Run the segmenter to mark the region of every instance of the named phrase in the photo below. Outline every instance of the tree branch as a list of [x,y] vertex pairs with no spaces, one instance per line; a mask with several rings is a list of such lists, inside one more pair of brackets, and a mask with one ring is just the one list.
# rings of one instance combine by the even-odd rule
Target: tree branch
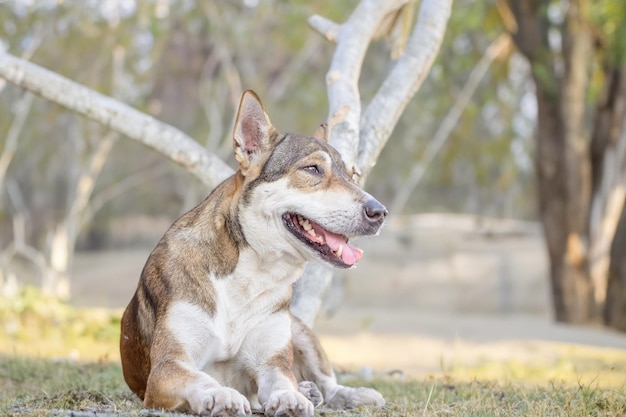
[[78,84],[39,66],[6,53],[0,53],[0,77],[20,87],[33,92],[48,100],[54,102],[112,129],[157,151],[183,167],[209,186],[214,186],[232,174],[233,170],[220,159],[179,130],[131,107]]
[[4,145],[1,153],[0,154],[0,186],[3,184],[6,173],[16,151],[18,140],[30,111],[33,99],[33,95],[27,91],[20,100],[16,103],[15,110],[16,114],[6,136]]
[[362,0],[345,23],[339,25],[319,16],[312,16],[309,20],[309,25],[327,39],[337,44],[336,49],[326,79],[329,103],[328,127],[329,143],[339,151],[348,167],[352,167],[355,163],[359,141],[359,126],[361,114],[361,104],[358,83],[363,62],[368,47],[386,16],[406,4],[408,0],[393,0],[389,1],[371,0]]
[[452,0],[424,0],[421,4],[418,21],[408,42],[406,52],[396,63],[369,105],[361,118],[357,165],[362,173],[362,182],[370,172],[404,109],[427,75],[436,57],[443,39],[451,10]]

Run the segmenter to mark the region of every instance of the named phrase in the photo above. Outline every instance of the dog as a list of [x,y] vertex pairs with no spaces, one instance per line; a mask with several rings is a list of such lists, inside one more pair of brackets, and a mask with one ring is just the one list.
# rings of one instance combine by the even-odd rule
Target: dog
[[348,387],[339,385],[321,345],[310,329],[289,312],[293,284],[301,275],[307,261],[316,261],[340,268],[350,268],[359,261],[363,252],[349,243],[349,238],[378,234],[387,214],[385,206],[357,186],[338,152],[328,144],[324,133],[313,137],[280,133],[273,126],[258,96],[248,89],[242,96],[233,132],[234,154],[239,167],[237,172],[218,186],[198,205],[175,221],[153,250],[144,266],[136,291],[122,317],[120,347],[124,378],[130,389],[141,398],[147,408],[177,410],[212,416],[243,416],[262,411],[267,416],[313,417],[315,407],[323,402],[330,408],[345,409],[365,405],[384,406],[383,396],[373,389]]

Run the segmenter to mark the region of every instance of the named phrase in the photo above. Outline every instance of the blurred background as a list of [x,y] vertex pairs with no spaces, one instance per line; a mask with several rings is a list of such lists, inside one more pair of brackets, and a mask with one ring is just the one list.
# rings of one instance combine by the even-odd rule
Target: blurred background
[[[626,323],[626,223],[624,219],[626,74],[624,65],[626,13],[623,0],[584,2],[547,1],[537,10],[538,33],[523,25],[524,1],[456,0],[438,58],[420,90],[405,110],[365,187],[392,211],[382,236],[359,242],[367,253],[357,269],[336,274],[317,327],[333,359],[345,367],[422,373],[450,369],[458,360],[479,365],[485,357],[521,360],[533,351],[551,362],[561,350],[532,344],[535,340],[624,350]],[[55,356],[116,358],[117,347],[80,346],[81,333],[108,340],[115,330],[90,329],[91,323],[119,324],[119,310],[131,299],[145,258],[169,225],[211,191],[188,173],[155,152],[68,111],[0,80],[0,289],[5,300],[0,308],[6,349],[46,354],[44,346],[31,343],[36,334],[57,337],[51,328],[68,326],[57,338],[76,341],[74,347],[47,345]],[[327,117],[326,73],[335,48],[307,26],[307,17],[316,13],[341,23],[348,17],[358,1],[249,0],[227,1],[172,0],[28,1],[0,1],[0,49],[24,58],[132,106],[180,129],[233,165],[230,132],[241,91],[253,88],[263,100],[274,125],[283,131],[310,133]],[[368,102],[391,66],[388,43],[381,39],[370,47],[359,84],[362,100]],[[585,30],[569,25],[569,3],[580,3],[585,17]],[[580,33],[585,33],[583,61],[569,60]],[[580,66],[586,68],[581,84],[563,93]],[[583,112],[567,111],[567,103],[579,103]],[[594,261],[606,261],[596,274]]]

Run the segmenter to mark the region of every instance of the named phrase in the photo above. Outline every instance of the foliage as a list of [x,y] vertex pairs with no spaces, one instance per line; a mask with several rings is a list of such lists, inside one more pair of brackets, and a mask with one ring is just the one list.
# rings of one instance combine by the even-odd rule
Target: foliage
[[622,68],[626,68],[626,29],[624,22],[626,19],[626,12],[623,2],[619,0],[605,0],[595,2],[590,6],[591,22],[595,25],[598,30],[597,35],[599,37],[598,41],[606,52],[612,65]]
[[75,308],[53,297],[44,295],[36,288],[26,286],[19,293],[8,296],[0,296],[0,340],[0,353],[18,353],[22,355],[57,357],[70,357],[76,359],[105,360],[119,358],[118,347],[121,312],[108,310],[101,308]]

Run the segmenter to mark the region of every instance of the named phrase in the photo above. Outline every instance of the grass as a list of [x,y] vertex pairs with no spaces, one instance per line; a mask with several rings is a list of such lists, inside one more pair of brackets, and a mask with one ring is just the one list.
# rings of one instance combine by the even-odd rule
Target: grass
[[[121,372],[118,349],[120,312],[94,309],[75,309],[30,289],[24,289],[21,293],[9,298],[0,298],[0,416],[113,416],[146,416],[141,403],[125,385]],[[526,416],[530,417],[573,416],[626,416],[626,355],[624,351],[565,346],[556,361],[498,363],[487,360],[472,366],[456,366],[442,370],[443,376],[430,376],[420,379],[404,379],[381,377],[369,381],[349,380],[348,385],[371,386],[379,390],[387,399],[387,406],[381,409],[365,408],[344,412],[319,409],[316,416],[334,417],[339,416],[388,417],[395,416]]]
[[[339,412],[322,409],[317,411],[317,416],[353,416],[376,417],[407,416],[594,416],[626,416],[626,387],[599,388],[588,385],[571,386],[561,383],[548,383],[544,385],[528,385],[518,382],[470,381],[465,382],[443,377],[421,380],[399,381],[391,379],[378,379],[371,381],[352,381],[351,384],[372,386],[380,391],[387,399],[388,405],[381,409],[364,408],[345,412]],[[123,380],[120,366],[115,363],[83,363],[68,361],[0,356],[0,414],[12,416],[48,416],[71,415],[58,410],[72,410],[76,412],[99,412],[111,415],[138,416],[142,414],[140,401],[131,394]]]
[[141,406],[124,384],[119,365],[112,363],[81,363],[70,361],[1,356],[0,361],[0,415],[4,415],[1,410],[8,411],[8,415],[29,415],[42,416],[55,415],[56,410],[77,410],[84,411],[95,410],[112,413],[127,412],[131,415],[133,410],[139,411]]

